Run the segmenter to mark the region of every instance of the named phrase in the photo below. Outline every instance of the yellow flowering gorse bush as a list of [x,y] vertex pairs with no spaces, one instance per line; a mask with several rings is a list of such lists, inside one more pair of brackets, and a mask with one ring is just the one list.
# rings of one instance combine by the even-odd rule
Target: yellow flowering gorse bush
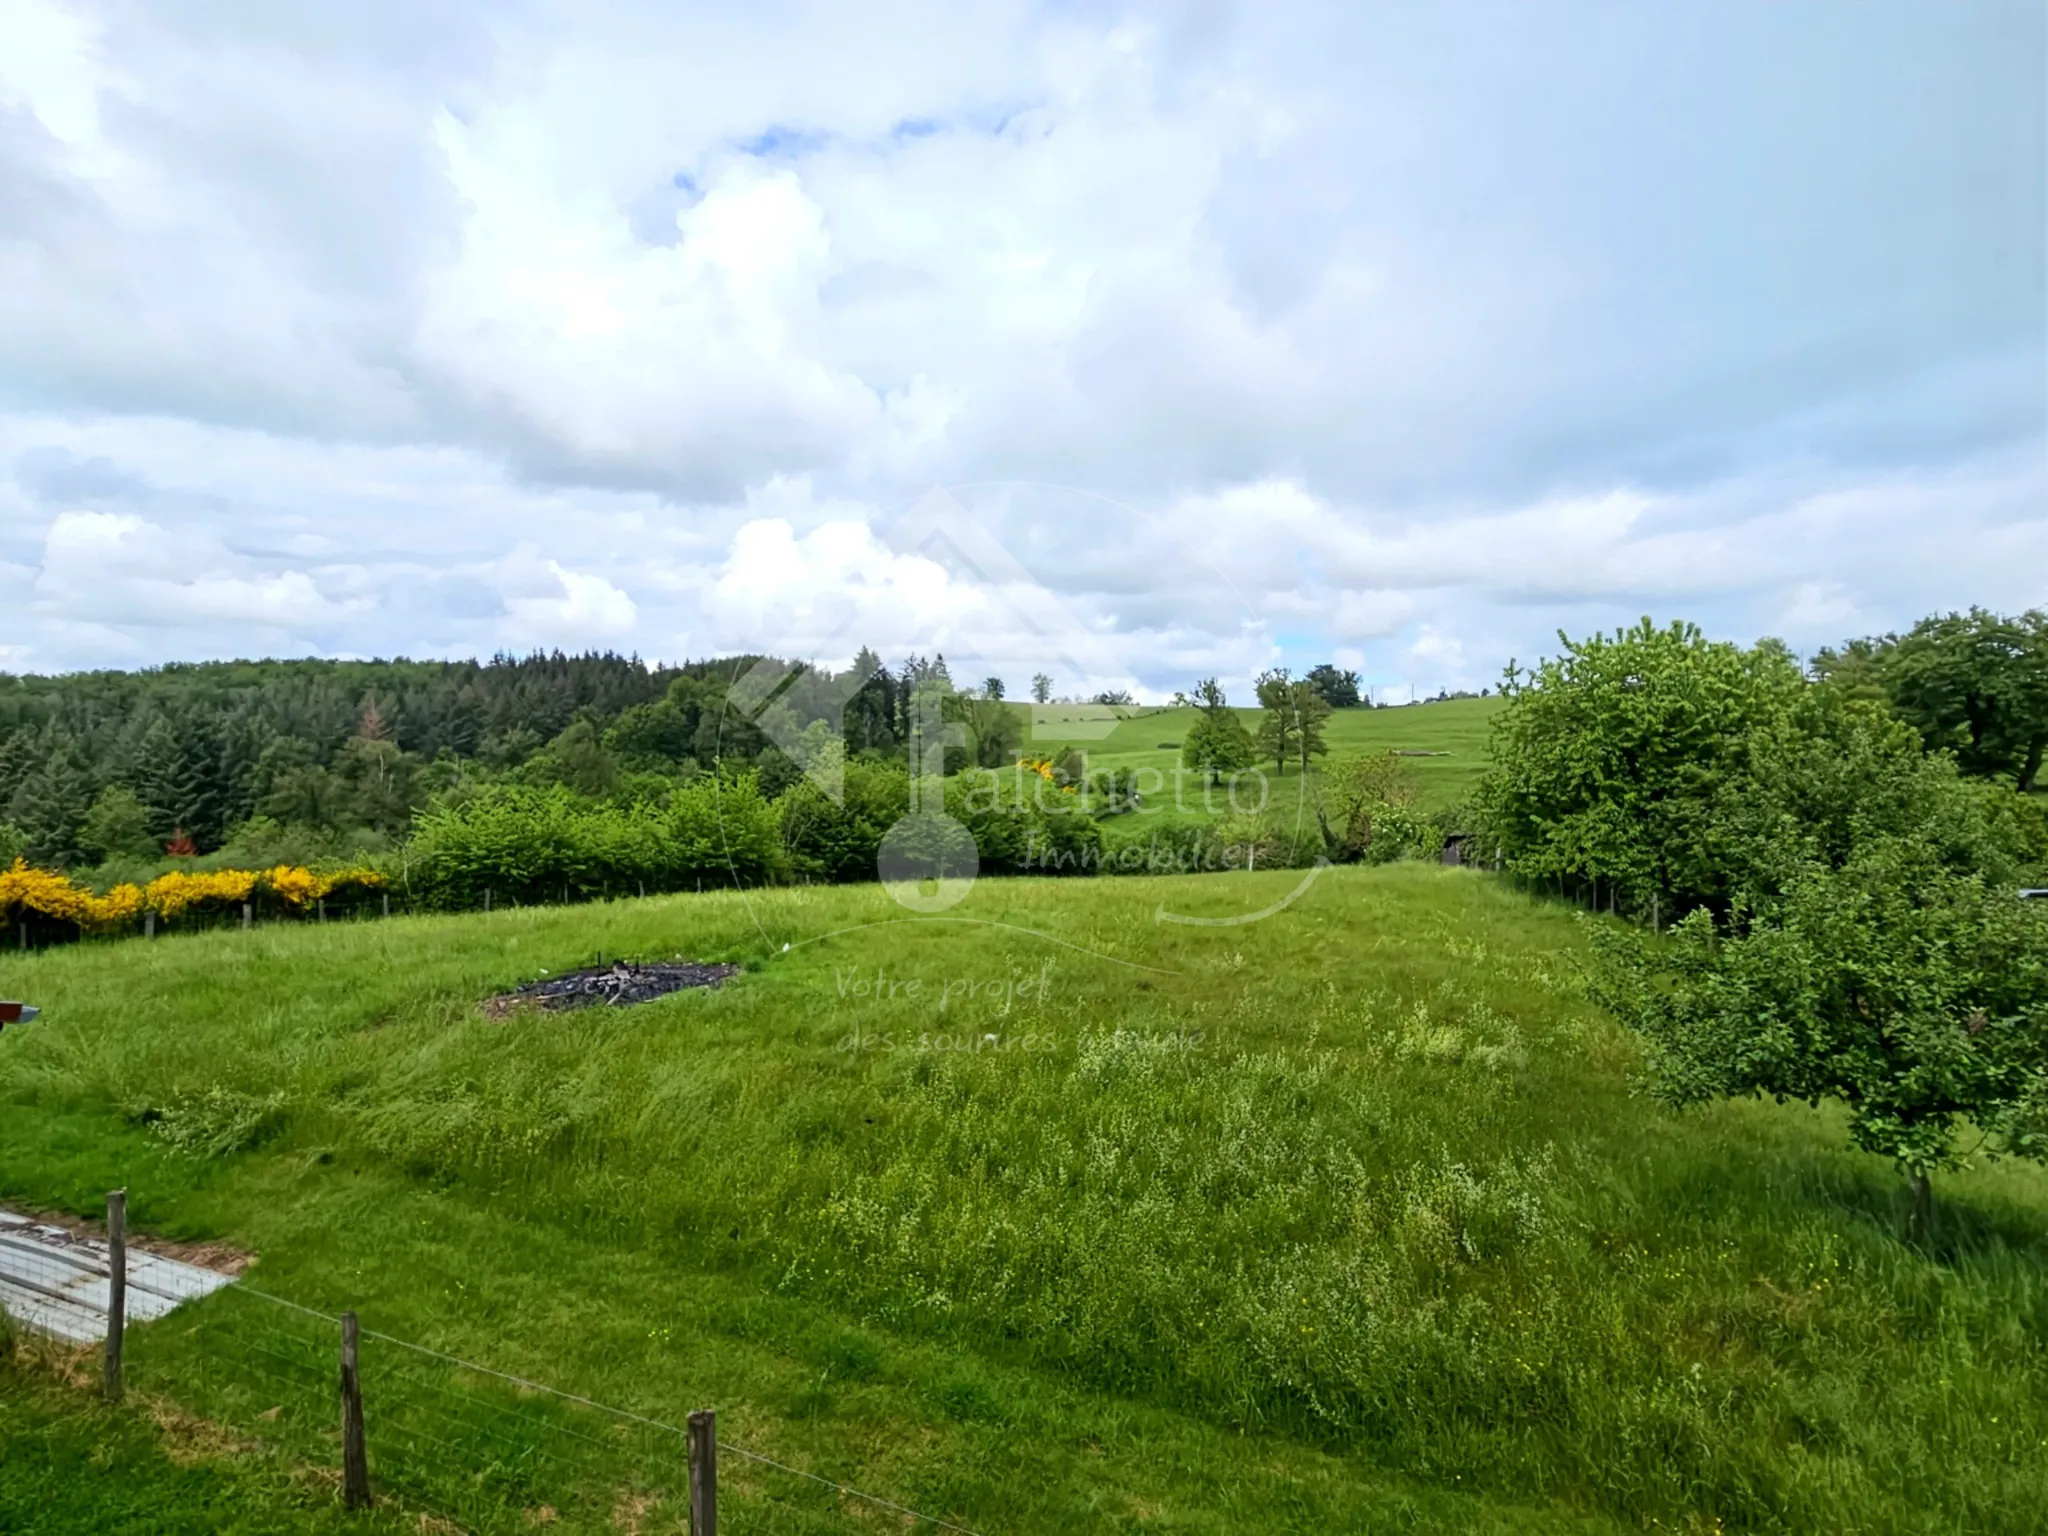
[[360,866],[322,873],[283,864],[264,871],[228,870],[200,872],[172,871],[151,880],[146,887],[121,883],[102,895],[73,882],[61,873],[30,867],[19,857],[10,868],[0,872],[0,923],[35,916],[75,925],[85,932],[106,933],[134,927],[147,912],[169,921],[190,910],[208,908],[233,910],[267,892],[291,910],[304,911],[338,889],[372,889],[384,884],[381,874]]
[[1026,772],[1034,773],[1047,783],[1057,785],[1063,792],[1074,793],[1076,786],[1071,783],[1060,783],[1056,776],[1057,772],[1055,762],[1049,758],[1037,758],[1025,757],[1019,759],[1018,766]]

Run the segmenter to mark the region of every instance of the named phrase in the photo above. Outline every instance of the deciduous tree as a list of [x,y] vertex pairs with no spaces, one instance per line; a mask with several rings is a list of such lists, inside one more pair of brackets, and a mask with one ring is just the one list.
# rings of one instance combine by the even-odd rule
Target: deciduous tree
[[1953,869],[1923,838],[1885,837],[1858,850],[1841,869],[1809,865],[1769,907],[1722,924],[1704,907],[1686,916],[1666,943],[1630,927],[1602,928],[1597,941],[1606,960],[1597,995],[1648,1042],[1647,1081],[1657,1095],[1676,1106],[1747,1094],[1846,1105],[1852,1142],[1893,1160],[1912,1183],[1912,1233],[1929,1236],[1933,1215],[1932,1174],[1964,1160],[1957,1133],[1967,1124],[1986,1136],[1988,1150],[2042,1159],[2048,1147],[2048,904],[2021,901],[2012,887]]
[[1295,748],[1302,774],[1307,775],[1313,757],[1327,755],[1326,729],[1332,708],[1312,682],[1301,680],[1292,684],[1288,691],[1288,703],[1293,716]]
[[1323,663],[1311,668],[1305,678],[1333,709],[1359,707],[1365,702],[1360,691],[1361,678],[1357,671],[1340,669],[1332,663]]
[[1223,773],[1235,772],[1251,765],[1256,748],[1251,738],[1229,705],[1219,681],[1212,677],[1197,684],[1193,699],[1200,713],[1182,741],[1182,765],[1201,773],[1208,784],[1215,784]]
[[1816,671],[1850,692],[1880,693],[1931,747],[1952,750],[1967,773],[2010,778],[2023,793],[2033,789],[2048,749],[2048,613],[2037,609],[2011,618],[1973,607],[1969,612],[1925,618],[1906,634],[1852,642],[1840,651],[1824,651],[1816,659]]
[[1271,669],[1260,674],[1255,680],[1255,694],[1263,713],[1255,740],[1259,750],[1274,759],[1276,775],[1281,774],[1295,744],[1297,710],[1287,669]]

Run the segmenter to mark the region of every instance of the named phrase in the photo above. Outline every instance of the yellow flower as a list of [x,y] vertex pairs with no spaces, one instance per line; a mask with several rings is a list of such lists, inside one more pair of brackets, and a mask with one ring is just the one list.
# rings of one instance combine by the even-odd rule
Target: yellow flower
[[370,890],[384,884],[378,872],[357,866],[319,874],[301,867],[281,865],[267,871],[225,870],[206,872],[170,871],[140,888],[132,884],[117,885],[101,896],[53,871],[32,868],[18,857],[10,868],[0,871],[0,923],[31,915],[76,925],[84,931],[107,932],[133,927],[146,910],[167,921],[193,909],[208,906],[231,911],[250,900],[260,886],[275,892],[286,904],[303,911],[338,889]]

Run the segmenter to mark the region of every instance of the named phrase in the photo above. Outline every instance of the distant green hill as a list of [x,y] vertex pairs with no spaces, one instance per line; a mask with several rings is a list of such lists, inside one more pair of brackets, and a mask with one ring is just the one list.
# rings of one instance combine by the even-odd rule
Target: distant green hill
[[[1339,710],[1331,716],[1326,738],[1332,754],[1392,751],[1421,754],[1406,759],[1428,809],[1453,804],[1472,789],[1485,769],[1489,723],[1502,702],[1496,698],[1474,698],[1389,708]],[[1085,723],[1103,712],[1096,706],[1022,705],[1019,712],[1036,723],[1027,730],[1026,750],[1050,754],[1073,746],[1087,751],[1091,768],[1151,768],[1166,773],[1179,766],[1179,744],[1195,718],[1196,710],[1137,706],[1105,737],[1090,736]],[[1256,709],[1239,709],[1237,713],[1249,732],[1256,732],[1260,716]],[[1294,782],[1292,766],[1278,780],[1281,786]]]

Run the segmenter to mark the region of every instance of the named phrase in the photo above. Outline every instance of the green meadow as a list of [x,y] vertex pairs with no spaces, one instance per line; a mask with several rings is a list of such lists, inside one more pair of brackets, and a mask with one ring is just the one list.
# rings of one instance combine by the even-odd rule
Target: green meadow
[[[713,1405],[728,1441],[980,1532],[1479,1531],[2034,1531],[2048,1491],[2048,1173],[2001,1164],[1948,1180],[1940,1246],[1904,1246],[1894,1172],[1846,1146],[1832,1112],[1748,1102],[1678,1116],[1632,1091],[1635,1044],[1583,997],[1584,918],[1475,871],[1400,864],[1328,870],[1266,921],[1211,927],[1296,892],[1301,871],[1103,880],[984,880],[943,920],[912,919],[872,887],[806,887],[95,944],[5,958],[0,990],[42,1003],[43,1019],[0,1036],[0,1202],[89,1216],[122,1184],[138,1230],[249,1251],[251,1287],[668,1424]],[[682,1530],[680,1447],[647,1430],[627,1445],[551,1400],[366,1343],[373,1476],[470,1529]],[[230,1290],[130,1335],[135,1395],[107,1468],[176,1464],[187,1502],[233,1487],[287,1530],[336,1526],[305,1503],[334,1465],[327,1325]],[[27,1347],[0,1384],[0,1509],[112,1430]],[[606,959],[679,956],[743,965],[733,982],[628,1009],[488,1017],[481,1002],[525,980]],[[896,1517],[760,1464],[727,1458],[725,1528],[737,1533],[909,1529]]]
[[[1486,767],[1489,723],[1502,702],[1492,697],[1450,700],[1392,708],[1336,710],[1327,722],[1326,741],[1331,757],[1392,751],[1402,753],[1423,808],[1433,810],[1454,804],[1475,788]],[[1086,752],[1090,769],[1148,770],[1160,777],[1145,780],[1148,801],[1172,812],[1178,799],[1201,819],[1198,777],[1180,769],[1180,744],[1200,712],[1192,708],[1113,707],[1120,718],[1106,734],[1100,732],[1110,708],[1066,705],[1016,706],[1028,719],[1022,751],[1047,757],[1072,746]],[[1274,778],[1271,791],[1274,804],[1293,803],[1299,772],[1292,762]],[[1258,709],[1235,710],[1247,733],[1256,735],[1262,715]],[[1272,776],[1276,766],[1269,760],[1256,766]]]
[[[1330,716],[1324,738],[1329,752],[1305,777],[1297,763],[1256,762],[1232,800],[1228,785],[1207,786],[1199,773],[1182,767],[1179,748],[1199,713],[1193,709],[1083,705],[1017,705],[1026,722],[1022,753],[1050,759],[1072,748],[1087,755],[1087,769],[1135,771],[1144,808],[1109,821],[1118,837],[1143,839],[1150,829],[1218,823],[1234,810],[1313,819],[1321,790],[1321,766],[1334,759],[1395,751],[1421,810],[1444,811],[1474,791],[1487,767],[1487,733],[1500,698],[1449,698],[1440,703],[1385,709],[1340,709]],[[1045,796],[1013,769],[997,775],[1003,798]],[[1234,711],[1248,735],[1258,735],[1260,711]]]

